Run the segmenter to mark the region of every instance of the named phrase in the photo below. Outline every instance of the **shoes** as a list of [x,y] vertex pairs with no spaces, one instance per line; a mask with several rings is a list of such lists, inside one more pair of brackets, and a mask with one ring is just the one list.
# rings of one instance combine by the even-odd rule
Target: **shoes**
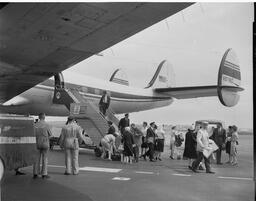
[[71,173],[69,173],[65,172],[64,175],[71,175]]
[[42,175],[42,179],[49,179],[51,177],[48,175]]
[[38,175],[34,174],[33,176],[33,180],[34,179],[38,178]]
[[217,163],[217,165],[223,165],[223,163],[219,162],[221,163]]
[[192,166],[188,166],[189,169],[192,170]]
[[146,155],[142,155],[145,161],[146,161]]
[[224,163],[228,164],[232,164],[231,163],[230,161],[228,161]]
[[211,171],[206,171],[206,173],[215,174],[215,172]]
[[16,171],[16,175],[26,175],[24,172]]
[[200,170],[205,170],[201,165],[197,168]]
[[232,163],[232,166],[237,166],[239,164],[237,163]]
[[171,156],[170,157],[171,159],[175,159]]
[[150,162],[157,162],[154,160],[150,160]]
[[162,159],[160,158],[157,159],[160,161],[162,161]]

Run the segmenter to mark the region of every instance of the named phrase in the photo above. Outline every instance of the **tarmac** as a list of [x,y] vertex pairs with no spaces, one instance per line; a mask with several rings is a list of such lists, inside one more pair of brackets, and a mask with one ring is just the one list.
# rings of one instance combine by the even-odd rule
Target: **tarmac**
[[[51,179],[32,178],[32,167],[28,167],[21,169],[27,174],[23,176],[15,176],[13,171],[6,172],[2,184],[2,201],[103,201],[136,201],[157,201],[224,201],[253,201],[255,197],[254,191],[255,187],[253,176],[253,155],[252,136],[241,136],[240,139],[239,149],[238,166],[234,167],[228,164],[218,165],[212,162],[212,168],[215,174],[206,174],[204,170],[199,173],[193,173],[187,166],[187,160],[172,160],[168,157],[170,151],[166,145],[162,161],[152,162],[141,160],[137,163],[131,164],[123,164],[118,161],[110,161],[95,157],[92,150],[81,149],[79,157],[80,169],[79,175],[74,176],[70,175],[68,176],[64,175],[64,154],[58,147],[49,152],[49,158],[48,169]],[[222,158],[223,162],[227,161],[227,155],[223,151]]]

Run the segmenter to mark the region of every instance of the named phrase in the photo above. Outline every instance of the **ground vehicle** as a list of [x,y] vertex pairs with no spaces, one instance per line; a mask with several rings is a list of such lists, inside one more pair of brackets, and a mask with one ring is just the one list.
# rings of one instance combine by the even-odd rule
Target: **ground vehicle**
[[195,122],[195,126],[200,125],[205,121],[209,123],[208,127],[208,131],[210,136],[212,135],[213,129],[217,127],[217,124],[220,124],[225,130],[225,123],[223,121],[219,120],[198,120]]

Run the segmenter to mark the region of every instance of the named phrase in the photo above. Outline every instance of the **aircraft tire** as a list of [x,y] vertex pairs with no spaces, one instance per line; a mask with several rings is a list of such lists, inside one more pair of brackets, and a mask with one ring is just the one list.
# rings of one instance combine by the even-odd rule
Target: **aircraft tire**
[[4,168],[5,170],[4,165],[4,164],[1,158],[0,159],[0,181],[1,183],[4,173]]

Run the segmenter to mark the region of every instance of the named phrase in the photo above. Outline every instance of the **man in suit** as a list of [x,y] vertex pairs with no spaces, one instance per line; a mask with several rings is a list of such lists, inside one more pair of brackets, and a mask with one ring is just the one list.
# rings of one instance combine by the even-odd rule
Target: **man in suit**
[[223,164],[221,162],[221,156],[222,148],[224,147],[226,138],[226,133],[225,129],[222,128],[221,124],[217,124],[217,128],[214,129],[213,132],[212,136],[210,137],[216,144],[219,148],[216,152],[216,154],[217,164],[219,165]]
[[107,91],[104,91],[99,103],[99,108],[101,112],[104,116],[106,115],[106,111],[108,108],[110,104],[110,96]]
[[148,146],[149,150],[143,155],[144,159],[146,159],[146,155],[147,157],[148,155],[151,162],[155,162],[154,158],[153,160],[154,156],[154,151],[155,139],[156,135],[154,131],[155,123],[156,122],[152,122],[151,121],[150,126],[147,130],[146,139]]
[[124,118],[122,118],[119,122],[119,123],[118,127],[121,132],[122,135],[124,133],[124,129],[125,127],[129,127],[130,126],[130,122],[129,115],[130,114],[126,113]]

